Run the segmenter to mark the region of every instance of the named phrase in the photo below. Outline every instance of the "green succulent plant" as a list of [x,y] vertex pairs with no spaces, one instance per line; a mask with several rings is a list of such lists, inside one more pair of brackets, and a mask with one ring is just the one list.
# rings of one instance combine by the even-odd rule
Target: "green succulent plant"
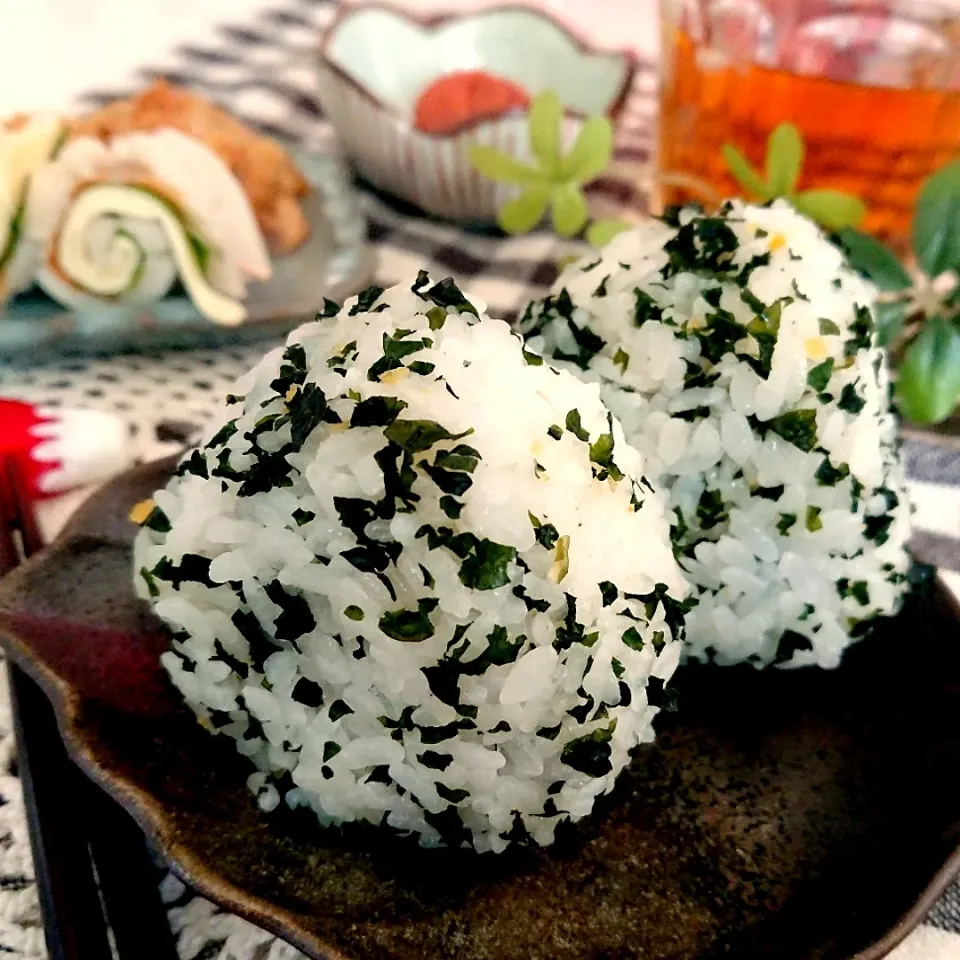
[[498,210],[497,221],[506,233],[514,235],[525,233],[535,228],[549,211],[554,230],[561,237],[574,237],[587,227],[586,238],[593,245],[600,246],[629,225],[616,220],[596,220],[588,225],[589,213],[583,187],[603,173],[610,166],[613,149],[613,127],[607,116],[592,116],[585,120],[571,149],[564,154],[562,142],[563,106],[558,96],[549,90],[536,95],[529,110],[528,130],[533,164],[525,164],[499,149],[475,143],[468,153],[473,168],[489,179],[521,187],[519,194]]
[[804,143],[799,131],[792,124],[784,123],[776,127],[768,137],[764,172],[757,171],[737,147],[728,143],[723,145],[722,154],[728,170],[744,190],[747,197],[764,203],[777,198],[785,198],[800,212],[832,231],[854,226],[861,221],[866,211],[865,205],[858,198],[835,189],[810,189],[796,192],[796,185],[802,168],[805,152]]
[[896,381],[896,401],[903,416],[917,423],[938,423],[951,416],[960,401],[960,190],[960,160],[953,161],[926,179],[918,196],[911,227],[911,241],[914,269],[909,271],[889,248],[874,238],[853,229],[840,230],[837,239],[854,267],[874,283],[880,292],[877,313],[878,338],[899,360]]
[[[879,291],[876,313],[878,339],[898,360],[895,393],[897,407],[908,420],[926,424],[941,422],[954,412],[960,400],[960,160],[953,161],[925,181],[918,197],[911,230],[914,269],[910,269],[881,241],[855,228],[867,211],[862,200],[831,188],[797,189],[805,153],[803,137],[793,124],[780,124],[768,138],[763,172],[757,170],[733,143],[722,146],[723,160],[749,200],[765,203],[781,197],[822,226],[833,241],[844,250],[852,266],[871,281]],[[528,165],[490,146],[475,145],[470,148],[470,161],[476,170],[492,180],[519,186],[522,190],[498,212],[498,223],[509,234],[522,234],[537,227],[549,212],[555,232],[565,238],[583,233],[590,244],[600,248],[630,224],[615,219],[590,221],[583,187],[610,169],[613,147],[613,126],[606,117],[588,117],[571,148],[564,154],[562,144],[563,105],[555,93],[546,90],[534,99],[529,114],[529,139],[534,162]]]

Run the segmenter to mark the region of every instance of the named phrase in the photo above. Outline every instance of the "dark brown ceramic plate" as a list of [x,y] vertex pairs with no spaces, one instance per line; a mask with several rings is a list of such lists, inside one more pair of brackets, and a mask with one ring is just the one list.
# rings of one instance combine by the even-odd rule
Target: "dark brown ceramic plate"
[[165,642],[157,622],[135,598],[131,585],[129,507],[166,480],[170,463],[140,467],[92,498],[54,548],[5,581],[0,596],[0,634],[11,652],[52,695],[68,745],[79,764],[132,812],[176,871],[201,893],[326,960],[651,960],[879,958],[917,923],[960,866],[960,723],[960,611],[939,585],[854,650],[836,672],[685,669],[677,677],[682,711],[661,718],[658,743],[643,751],[590,819],[548,849],[482,857],[467,851],[428,851],[374,830],[322,830],[306,816],[260,813],[243,786],[247,770],[229,743],[207,735],[180,704],[157,667]]

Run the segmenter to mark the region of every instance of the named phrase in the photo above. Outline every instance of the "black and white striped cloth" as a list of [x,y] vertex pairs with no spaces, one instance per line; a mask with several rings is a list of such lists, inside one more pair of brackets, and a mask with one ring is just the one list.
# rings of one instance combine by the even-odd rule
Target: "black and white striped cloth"
[[[221,102],[247,122],[271,134],[312,144],[329,142],[330,131],[314,95],[313,59],[319,35],[335,14],[335,0],[287,0],[243,24],[228,25],[138,72],[125,89],[88,91],[77,104],[86,109],[130,92],[158,75],[193,88]],[[154,438],[160,420],[199,425],[216,397],[263,347],[81,362],[71,361],[31,370],[0,367],[3,393],[33,401],[100,406],[123,414],[140,437],[142,457],[159,451]],[[473,233],[428,221],[368,192],[365,199],[370,239],[379,253],[378,282],[387,286],[425,267],[436,273],[452,274],[487,302],[491,314],[510,318],[554,282],[557,261],[571,246],[545,233],[510,239]],[[44,949],[19,785],[12,760],[12,740],[6,691],[0,686],[0,953],[16,960],[43,960]],[[960,593],[960,551],[960,442],[930,435],[908,436],[904,449],[916,507],[917,546],[924,559],[940,566],[952,587]],[[194,895],[169,876],[162,887],[183,960],[297,960],[297,951]],[[960,960],[960,884],[955,884],[936,906],[925,923],[894,952],[895,960]],[[618,160],[642,166],[649,158],[656,108],[654,63],[642,63],[618,133]],[[642,181],[636,190],[619,181],[598,184],[595,203],[644,209]],[[54,512],[53,527],[71,507],[68,502]]]

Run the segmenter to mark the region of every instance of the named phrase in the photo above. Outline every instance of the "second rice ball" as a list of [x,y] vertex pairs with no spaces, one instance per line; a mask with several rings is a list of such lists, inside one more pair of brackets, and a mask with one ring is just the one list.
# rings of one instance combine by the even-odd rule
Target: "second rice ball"
[[836,667],[846,647],[877,617],[896,613],[906,590],[909,519],[884,353],[874,341],[871,291],[816,226],[781,201],[767,208],[731,202],[716,217],[685,210],[671,223],[657,220],[615,238],[598,257],[570,266],[558,280],[551,297],[531,305],[522,321],[532,346],[600,385],[602,396],[669,496],[676,550],[700,600],[687,617],[687,652],[692,658],[726,664]]

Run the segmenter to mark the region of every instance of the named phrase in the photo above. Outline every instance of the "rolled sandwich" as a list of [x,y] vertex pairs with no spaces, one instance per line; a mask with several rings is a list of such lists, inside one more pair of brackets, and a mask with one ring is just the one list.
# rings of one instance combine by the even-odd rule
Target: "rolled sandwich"
[[265,241],[243,188],[220,157],[203,143],[179,131],[166,129],[120,136],[107,143],[87,136],[69,141],[56,159],[39,171],[32,180],[26,220],[27,235],[44,251],[36,282],[53,297],[74,307],[89,307],[92,301],[150,302],[166,295],[178,277],[199,311],[217,324],[236,325],[247,317],[243,302],[248,281],[269,279],[272,269]]
[[11,296],[30,285],[36,268],[38,253],[37,246],[24,237],[24,224],[29,184],[34,174],[55,152],[62,140],[65,129],[63,122],[57,117],[18,116],[0,124],[0,306]]
[[269,137],[260,135],[223,109],[189,91],[159,80],[133,97],[115,101],[95,112],[76,119],[70,124],[73,138],[92,137],[107,143],[129,134],[153,132],[162,128],[174,129],[204,144],[220,157],[242,186],[273,256],[282,256],[300,247],[310,235],[310,228],[300,202],[310,191],[310,185],[281,144]]

